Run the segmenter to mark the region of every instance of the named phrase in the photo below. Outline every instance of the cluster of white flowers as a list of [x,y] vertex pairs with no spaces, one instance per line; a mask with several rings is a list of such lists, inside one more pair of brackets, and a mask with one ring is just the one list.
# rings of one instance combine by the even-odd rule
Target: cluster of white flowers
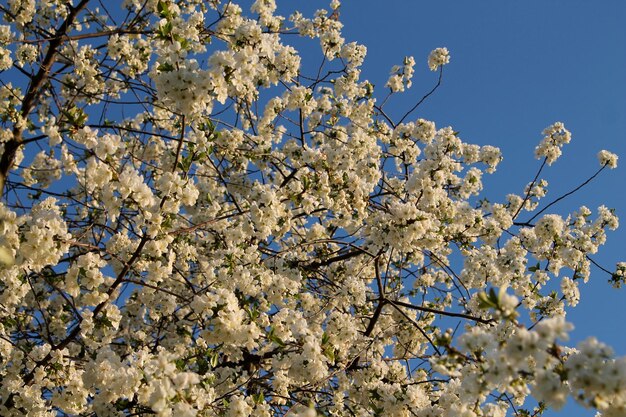
[[0,25],[0,71],[6,70],[10,68],[13,62],[11,55],[11,50],[5,47],[11,42],[13,36],[10,25]]
[[156,67],[157,71],[151,76],[155,82],[162,101],[170,110],[183,114],[188,115],[200,114],[204,112],[210,112],[212,107],[212,97],[207,94],[210,87],[210,80],[208,74],[204,71],[200,70],[198,63],[194,60],[188,60],[178,64],[175,69],[171,65],[162,64]]
[[35,15],[37,3],[35,0],[10,0],[7,2],[8,4],[11,18],[17,23],[21,25],[24,25],[31,22]]
[[557,122],[552,125],[547,127],[543,131],[544,138],[536,148],[535,152],[536,159],[545,158],[548,165],[550,165],[558,159],[561,155],[563,145],[569,143],[571,139],[571,133],[567,130],[562,122]]
[[[572,326],[564,320],[566,309],[577,304],[591,272],[591,258],[619,222],[613,211],[601,205],[596,214],[584,206],[568,216],[540,210],[547,193],[547,181],[536,178],[521,195],[509,194],[503,203],[483,199],[484,176],[495,171],[502,158],[499,148],[466,143],[452,127],[440,127],[416,114],[396,122],[377,100],[373,84],[361,77],[367,47],[343,40],[339,0],[307,17],[298,12],[284,18],[275,0],[254,0],[247,11],[234,1],[125,0],[125,19],[84,2],[8,0],[0,29],[0,68],[30,78],[0,86],[0,182],[6,201],[0,202],[0,416],[120,416],[152,414],[162,417],[365,415],[503,417],[514,408],[519,415],[539,415],[529,397],[558,408],[570,397],[609,416],[623,416],[626,405],[626,362],[593,338],[572,349],[563,345]],[[552,164],[571,137],[561,122],[547,128],[535,154]],[[415,60],[409,56],[393,70],[385,87],[398,94],[412,86]],[[447,48],[436,48],[427,59],[432,71],[450,62]],[[307,37],[319,44],[319,65],[305,69],[313,48],[295,49]],[[618,156],[603,150],[597,155],[602,167],[616,168]],[[610,281],[620,287],[626,278],[626,264],[619,263]],[[50,37],[50,27],[66,31]]]
[[115,34],[108,39],[108,51],[112,58],[117,60],[124,66],[122,70],[127,76],[134,77],[142,73],[148,69],[148,59],[150,56],[150,47],[148,41],[142,38],[131,36],[122,36]]
[[412,83],[412,79],[414,72],[415,59],[411,56],[405,57],[402,67],[397,65],[393,67],[390,72],[391,74],[385,86],[389,88],[393,92],[402,92],[411,87]]
[[84,96],[86,101],[92,102],[99,101],[97,96],[104,88],[104,78],[100,72],[101,70],[98,59],[99,52],[90,46],[85,46],[79,47],[78,44],[67,44],[64,49],[64,53],[68,56],[72,57],[74,70],[70,73],[65,74],[64,79],[64,87],[69,90],[70,94],[79,94]]
[[54,154],[48,155],[45,152],[41,151],[34,158],[28,169],[23,171],[24,184],[31,185],[38,183],[45,187],[49,186],[53,181],[59,179],[61,176],[61,161],[55,158]]
[[35,62],[37,58],[39,51],[38,47],[35,45],[27,44],[23,44],[18,47],[15,55],[17,59],[16,63],[20,66],[24,66],[25,64],[29,64]]
[[615,154],[606,150],[603,150],[599,152],[597,156],[599,161],[602,166],[607,166],[612,169],[616,168],[617,166],[618,156]]
[[450,57],[448,49],[444,47],[445,48],[437,48],[432,51],[431,52],[428,58],[428,65],[431,71],[436,71],[440,67],[449,63],[450,61]]

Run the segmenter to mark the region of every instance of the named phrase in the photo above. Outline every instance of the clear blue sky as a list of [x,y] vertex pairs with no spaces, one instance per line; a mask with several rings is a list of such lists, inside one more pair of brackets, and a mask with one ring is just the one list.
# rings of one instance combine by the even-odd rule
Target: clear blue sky
[[[519,193],[532,178],[539,165],[532,155],[542,129],[555,121],[563,121],[573,135],[572,141],[564,150],[564,156],[543,175],[550,183],[548,201],[577,185],[599,167],[595,154],[601,149],[612,150],[622,156],[617,170],[606,171],[590,186],[553,209],[564,214],[584,204],[593,209],[602,204],[615,208],[622,219],[623,229],[610,233],[608,243],[594,259],[612,269],[617,261],[626,259],[626,200],[624,188],[626,176],[626,2],[622,0],[539,0],[517,1],[490,0],[470,1],[464,0],[406,1],[346,0],[341,8],[341,20],[345,23],[344,35],[348,41],[357,41],[368,46],[368,56],[362,74],[378,87],[383,87],[392,64],[401,64],[404,55],[414,55],[417,62],[413,88],[390,105],[400,114],[433,86],[437,75],[429,71],[426,64],[428,53],[436,47],[446,46],[451,52],[451,63],[445,67],[443,85],[415,116],[434,120],[440,126],[452,125],[466,142],[499,146],[505,158],[496,173],[486,180],[487,196],[500,201],[509,192]],[[589,283],[581,288],[581,303],[567,314],[575,326],[572,343],[593,335],[609,344],[621,355],[626,355],[626,288],[615,290],[607,283],[607,275],[595,269]],[[595,412],[569,404],[563,411],[545,414],[551,416],[593,416]]]

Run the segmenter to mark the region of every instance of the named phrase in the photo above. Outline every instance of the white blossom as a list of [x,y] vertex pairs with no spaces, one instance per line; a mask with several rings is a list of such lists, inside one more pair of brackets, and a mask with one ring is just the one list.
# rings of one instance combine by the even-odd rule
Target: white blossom
[[450,57],[449,52],[447,48],[443,47],[444,48],[437,48],[432,51],[431,52],[428,58],[428,65],[431,71],[436,71],[441,66],[448,64],[450,61]]
[[617,167],[617,164],[618,156],[615,154],[605,150],[603,150],[599,152],[597,156],[599,161],[602,166],[607,166],[612,169]]

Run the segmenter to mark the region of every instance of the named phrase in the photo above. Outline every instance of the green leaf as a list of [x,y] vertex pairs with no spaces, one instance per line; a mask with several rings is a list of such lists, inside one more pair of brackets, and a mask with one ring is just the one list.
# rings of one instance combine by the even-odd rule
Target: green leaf
[[491,288],[488,293],[482,292],[478,294],[479,302],[479,306],[481,309],[498,308],[499,304],[498,296],[493,288]]
[[279,337],[275,335],[275,330],[272,326],[267,336],[268,340],[274,343],[275,343],[281,347],[285,347],[286,345]]
[[172,17],[171,12],[168,5],[165,1],[159,0],[157,4],[157,13],[158,11],[160,17],[168,19],[168,18]]
[[209,368],[209,363],[206,359],[202,357],[197,359],[198,373],[200,375],[204,375],[208,372]]
[[157,32],[157,37],[161,39],[170,39],[173,27],[172,23],[168,21],[167,23],[158,27]]
[[336,358],[335,353],[335,348],[329,345],[324,348],[323,353],[330,361],[331,363],[335,363]]
[[246,312],[250,320],[252,321],[256,320],[259,316],[260,314],[257,308],[255,307],[249,308],[251,307],[245,307],[244,309]]
[[80,108],[74,106],[68,110],[63,112],[64,115],[67,119],[69,124],[76,128],[82,128],[87,120],[87,116],[85,112]]
[[219,354],[218,352],[211,350],[208,356],[209,356],[209,363],[213,369],[214,368],[217,367],[218,364]]
[[162,63],[164,64],[160,64],[157,68],[158,71],[165,72],[170,72],[174,70],[175,69],[174,66],[168,63]]
[[534,266],[529,267],[528,270],[531,272],[535,272],[539,270],[540,270],[540,264],[538,261],[537,264]]

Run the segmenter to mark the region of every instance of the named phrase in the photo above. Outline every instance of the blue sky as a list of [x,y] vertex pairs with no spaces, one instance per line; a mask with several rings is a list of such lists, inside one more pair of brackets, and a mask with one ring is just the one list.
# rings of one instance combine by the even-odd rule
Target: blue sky
[[[608,242],[594,259],[611,269],[618,260],[626,260],[626,200],[623,189],[626,177],[626,33],[624,28],[626,1],[539,0],[519,1],[486,0],[476,1],[406,1],[346,0],[341,8],[341,20],[345,23],[344,35],[348,41],[357,41],[366,45],[369,51],[362,75],[382,89],[392,64],[401,64],[404,56],[413,55],[417,62],[413,86],[405,96],[395,98],[388,107],[400,115],[436,83],[436,74],[428,70],[426,60],[430,50],[444,45],[451,51],[451,63],[445,67],[443,85],[414,115],[435,121],[440,126],[452,125],[466,142],[499,146],[503,150],[504,160],[495,174],[485,178],[487,197],[500,201],[509,192],[519,193],[532,178],[539,165],[533,156],[534,148],[541,138],[541,129],[556,121],[562,121],[573,134],[572,142],[564,148],[564,155],[542,176],[550,182],[547,202],[581,183],[599,167],[595,154],[602,148],[619,153],[621,166],[612,171],[606,171],[588,187],[553,208],[553,212],[566,213],[584,204],[593,209],[602,204],[614,208],[622,219],[623,229],[609,234]],[[626,355],[626,308],[626,288],[615,290],[607,283],[608,276],[595,268],[589,283],[581,288],[581,303],[568,313],[568,319],[575,324],[572,343],[593,335],[612,346],[619,355]],[[594,412],[571,404],[559,412],[549,412],[549,416],[594,416]]]

